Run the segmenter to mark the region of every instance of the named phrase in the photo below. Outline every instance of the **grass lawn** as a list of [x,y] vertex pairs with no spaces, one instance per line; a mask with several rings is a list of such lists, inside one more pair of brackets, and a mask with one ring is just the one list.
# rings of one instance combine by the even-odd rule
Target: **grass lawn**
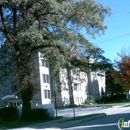
[[75,119],[73,118],[66,120],[57,122],[59,123],[68,122],[69,121],[80,120],[91,117],[96,116],[103,114],[104,113],[94,113],[96,114],[92,114],[81,116],[76,116]]
[[59,117],[46,120],[38,121],[22,121],[18,120],[9,122],[3,123],[0,122],[0,128],[4,127],[7,128],[13,128],[22,127],[28,125],[40,123],[43,123],[49,121],[56,120],[62,118],[62,116],[59,116]]
[[128,102],[118,102],[106,103],[96,104],[98,103],[91,105],[89,105],[85,104],[80,107],[106,107],[119,106],[127,104],[130,104],[130,102],[126,101]]

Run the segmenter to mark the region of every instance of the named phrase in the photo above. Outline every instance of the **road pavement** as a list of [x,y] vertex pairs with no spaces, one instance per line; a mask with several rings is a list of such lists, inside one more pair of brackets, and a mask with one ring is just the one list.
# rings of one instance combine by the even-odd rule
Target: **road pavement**
[[[119,130],[118,125],[118,123],[119,119],[124,118],[125,122],[126,121],[130,120],[130,113],[121,113],[123,114],[118,114],[110,115],[100,118],[90,121],[89,122],[85,121],[85,120],[74,126],[69,128],[63,129],[66,130],[104,130],[102,129],[107,130]],[[123,128],[126,129],[130,129],[130,128]]]
[[[72,127],[70,127],[63,130],[104,130],[102,129],[107,130],[119,130],[118,126],[118,122],[122,117],[125,121],[126,123],[129,119],[130,121],[130,107],[125,107],[127,108],[119,108],[118,111],[113,111],[113,113],[109,114],[107,114],[109,115],[101,118],[98,118],[94,120],[91,121],[83,120],[78,124]],[[129,128],[125,128],[122,130],[127,129],[125,130],[130,129],[130,126]]]

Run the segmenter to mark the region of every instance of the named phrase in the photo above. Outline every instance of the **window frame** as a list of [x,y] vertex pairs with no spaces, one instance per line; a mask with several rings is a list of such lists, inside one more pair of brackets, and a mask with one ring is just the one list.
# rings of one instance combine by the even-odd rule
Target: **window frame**
[[50,83],[50,78],[49,74],[42,74],[42,77],[43,83]]
[[44,88],[43,93],[44,100],[45,99],[51,99],[51,91],[49,90],[45,90]]

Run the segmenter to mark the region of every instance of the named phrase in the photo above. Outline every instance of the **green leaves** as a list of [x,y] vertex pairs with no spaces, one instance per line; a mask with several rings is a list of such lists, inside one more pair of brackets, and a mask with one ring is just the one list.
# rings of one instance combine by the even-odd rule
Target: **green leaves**
[[17,37],[19,38],[19,41],[16,41],[21,44],[21,46],[25,44],[28,44],[26,45],[31,44],[29,45],[34,44],[39,44],[44,42],[43,36],[41,31],[38,30],[34,28],[31,27],[24,32],[19,32]]
[[[33,95],[33,83],[34,62],[37,66],[37,62],[33,59],[33,55],[40,51],[49,62],[51,68],[56,75],[56,84],[60,87],[61,85],[59,79],[59,72],[61,68],[67,68],[70,73],[72,69],[79,68],[80,71],[87,71],[91,69],[88,58],[91,55],[98,56],[98,62],[101,57],[102,51],[87,40],[81,33],[82,29],[85,29],[86,34],[94,38],[96,34],[101,34],[106,28],[103,22],[105,17],[110,14],[110,9],[106,8],[92,0],[7,0],[9,1],[0,4],[0,33],[6,40],[6,44],[9,46],[5,49],[1,48],[0,51],[1,60],[0,67],[1,71],[0,76],[4,80],[13,73],[18,85],[21,90],[21,95],[23,102],[23,117],[31,106],[30,102],[31,102]],[[9,57],[6,62],[5,57]]]
[[9,46],[13,48],[15,60],[19,62],[23,65],[22,69],[31,71],[31,66],[27,59],[31,60],[32,53],[36,53],[39,51],[44,53],[44,55],[48,60],[53,70],[57,70],[60,68],[64,68],[68,67],[73,68],[78,67],[84,70],[89,68],[88,62],[88,58],[91,54],[95,57],[98,57],[97,61],[102,58],[101,55],[103,51],[97,47],[96,47],[91,43],[81,34],[81,29],[85,29],[86,34],[93,37],[97,34],[101,34],[106,28],[103,22],[106,16],[110,15],[110,9],[106,8],[102,5],[98,3],[93,0],[65,0],[67,1],[59,0],[12,0],[6,2],[8,3],[1,4],[0,11],[0,24],[1,26],[0,31],[5,37],[9,42]]

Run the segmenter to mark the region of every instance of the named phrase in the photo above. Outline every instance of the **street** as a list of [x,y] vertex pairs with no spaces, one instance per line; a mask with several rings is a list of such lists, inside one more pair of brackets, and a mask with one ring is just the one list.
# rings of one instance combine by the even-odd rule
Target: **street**
[[[76,125],[76,126],[64,129],[65,130],[103,130],[101,129],[110,130],[116,130],[120,129],[118,127],[118,123],[119,119],[124,118],[125,122],[126,121],[130,120],[130,108],[128,109],[123,109],[125,110],[121,112],[116,114],[110,115],[97,119],[87,122],[85,121],[80,122],[80,124]],[[130,128],[123,128],[126,129],[130,129]]]

